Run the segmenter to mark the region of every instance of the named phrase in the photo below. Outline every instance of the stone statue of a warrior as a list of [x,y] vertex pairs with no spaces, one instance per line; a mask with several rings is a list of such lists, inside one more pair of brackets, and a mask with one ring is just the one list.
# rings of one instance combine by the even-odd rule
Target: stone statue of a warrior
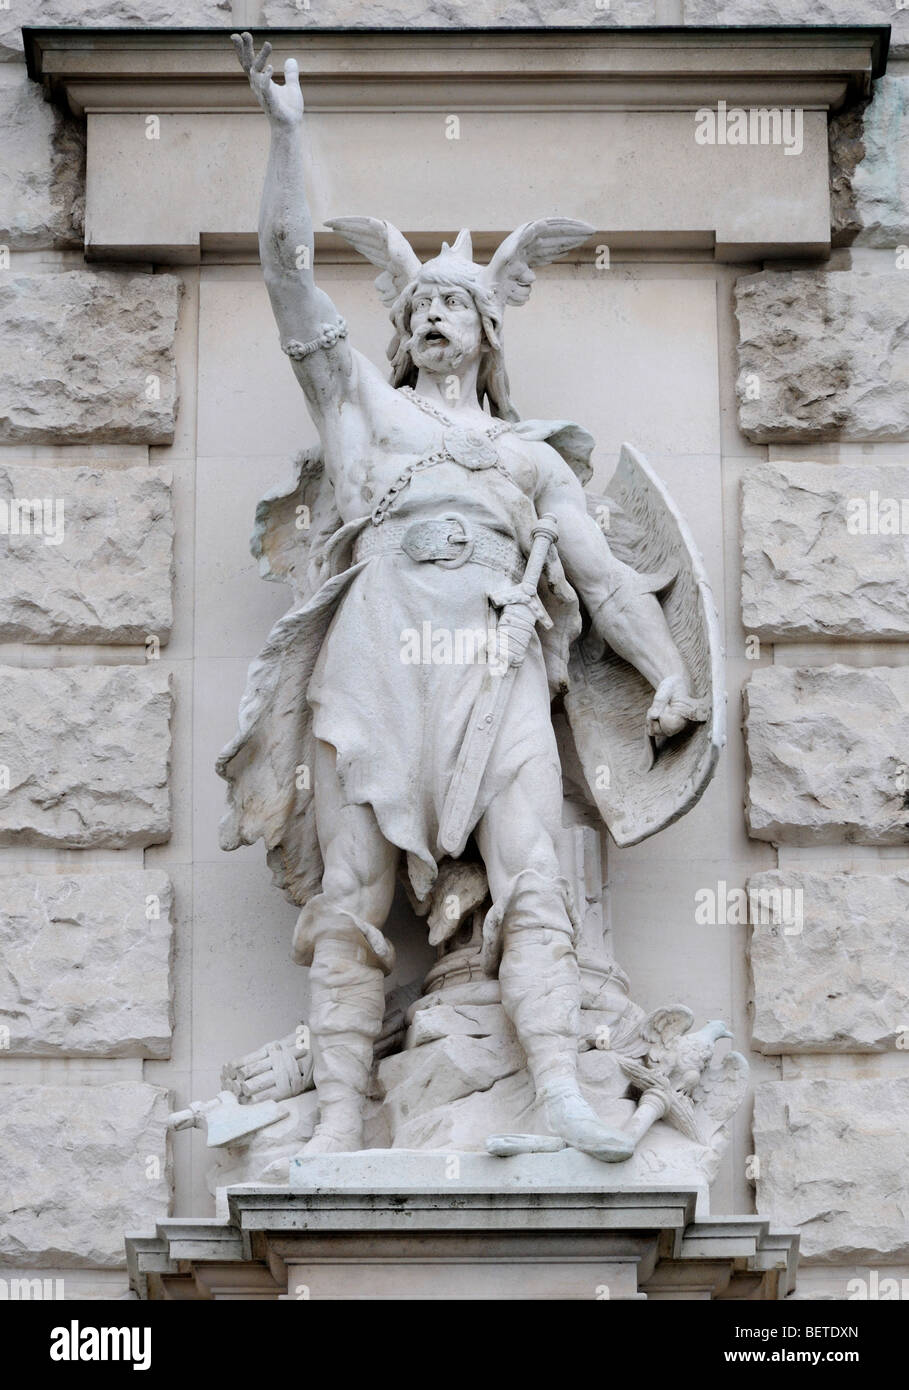
[[[672,586],[672,574],[644,573],[619,559],[589,509],[583,485],[593,440],[571,422],[521,421],[511,401],[503,354],[504,309],[526,302],[537,267],[583,244],[594,229],[556,216],[523,225],[505,239],[486,265],[474,263],[469,232],[424,265],[392,224],[361,216],[327,224],[382,270],[376,283],[393,320],[390,380],[352,346],[345,322],[313,276],[313,230],[304,182],[303,101],[296,62],[285,63],[283,85],[273,81],[267,42],[256,56],[250,34],[233,36],[239,57],[272,131],[259,230],[261,262],[281,340],[320,436],[321,446],[300,460],[296,511],[307,516],[290,565],[300,601],[277,623],[250,674],[237,735],[218,761],[231,793],[221,843],[228,849],[263,837],[277,881],[299,907],[293,957],[311,969],[311,1059],[320,1115],[306,1153],[335,1153],[362,1148],[364,1104],[385,1009],[384,979],[394,962],[384,930],[401,868],[417,912],[426,912],[444,867],[471,853],[485,871],[490,903],[482,925],[483,956],[524,1055],[541,1116],[554,1140],[609,1162],[629,1158],[635,1141],[594,1113],[578,1083],[579,987],[576,907],[556,851],[563,806],[562,768],[551,703],[564,698],[590,785],[594,762],[607,762],[610,731],[634,715],[635,777],[642,780],[658,749],[682,747],[708,717],[658,595]],[[630,679],[650,691],[645,704],[626,699],[614,722],[605,718],[599,759],[588,699],[570,704],[573,663],[582,638],[605,649],[606,694]],[[407,658],[405,636],[467,633],[500,636],[460,661],[454,639],[419,659]],[[642,822],[637,839],[684,812],[703,788],[689,777],[670,808]],[[620,823],[623,807],[602,811]]]

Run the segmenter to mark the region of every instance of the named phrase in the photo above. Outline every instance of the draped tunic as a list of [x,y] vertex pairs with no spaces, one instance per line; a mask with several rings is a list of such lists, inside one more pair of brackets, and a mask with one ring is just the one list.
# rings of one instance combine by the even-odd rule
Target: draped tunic
[[[425,661],[424,623],[456,640],[459,633],[486,633],[495,619],[489,593],[509,578],[471,560],[457,568],[413,560],[399,550],[357,559],[357,538],[373,525],[369,513],[344,525],[332,510],[331,491],[318,449],[299,456],[292,485],[278,488],[259,504],[253,551],[267,577],[292,581],[301,600],[276,622],[260,655],[250,667],[236,734],[218,758],[217,772],[229,782],[228,810],[220,826],[220,845],[226,850],[264,838],[275,882],[301,907],[321,888],[322,863],[315,823],[311,772],[315,738],[333,746],[346,800],[372,806],[384,836],[405,853],[412,888],[420,901],[428,899],[437,873],[439,819],[471,711],[487,668],[485,661]],[[552,547],[539,593],[554,626],[533,636],[509,696],[508,709],[480,789],[475,821],[522,767],[560,763],[549,707],[552,696],[567,687],[568,654],[581,626],[579,604]],[[533,478],[516,481],[502,468],[473,471],[449,461],[413,476],[387,516],[402,520],[460,514],[470,526],[485,526],[514,542],[522,557],[528,555],[536,517]],[[571,422],[526,421],[513,426],[517,437],[550,441],[577,471],[583,471],[593,440]],[[314,524],[309,540],[294,527],[300,501],[312,506]],[[423,645],[419,662],[406,660],[405,634],[415,632]],[[318,561],[318,583],[304,579],[312,560]]]
[[[399,548],[369,558],[338,603],[307,689],[315,736],[337,749],[337,768],[346,801],[372,806],[384,837],[407,854],[411,880],[418,897],[423,897],[435,876],[440,855],[437,839],[441,814],[473,707],[497,653],[494,635],[497,614],[491,598],[512,576],[470,560],[454,569],[435,561],[416,561]],[[415,477],[393,515],[399,524],[458,512],[469,530],[481,526],[514,542],[516,553],[526,552],[528,528],[536,518],[529,499],[500,475],[484,469],[481,481],[452,462]],[[509,693],[503,721],[492,748],[475,809],[475,821],[524,766],[559,767],[546,667],[539,639],[535,634]]]

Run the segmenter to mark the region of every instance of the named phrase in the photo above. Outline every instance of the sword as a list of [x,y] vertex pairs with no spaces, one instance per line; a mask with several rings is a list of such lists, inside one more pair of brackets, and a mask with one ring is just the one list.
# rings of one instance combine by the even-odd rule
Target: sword
[[[474,823],[478,794],[494,743],[502,723],[510,693],[529,644],[529,639],[516,653],[503,672],[487,667],[482,686],[474,704],[452,781],[443,806],[439,834],[439,844],[446,853],[455,859],[462,853]],[[532,530],[533,541],[520,587],[528,603],[535,598],[550,547],[559,538],[555,516],[546,513]],[[497,628],[497,634],[504,628],[507,639],[508,628],[523,628],[526,634],[528,625],[508,620],[504,613]],[[531,636],[536,620],[532,618],[529,624]]]

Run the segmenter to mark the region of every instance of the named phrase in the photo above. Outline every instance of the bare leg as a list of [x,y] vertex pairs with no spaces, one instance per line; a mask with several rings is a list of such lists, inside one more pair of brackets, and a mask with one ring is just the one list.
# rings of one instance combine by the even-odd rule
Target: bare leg
[[577,1079],[580,991],[579,974],[555,841],[561,814],[561,787],[558,772],[537,763],[524,768],[512,784],[490,804],[476,835],[486,866],[494,907],[503,913],[503,951],[499,974],[503,1007],[513,1023],[527,1058],[528,1069],[552,1132],[572,1146],[605,1161],[622,1161],[634,1152],[631,1138],[603,1124],[581,1094]]
[[393,901],[398,850],[384,839],[371,807],[347,804],[335,769],[335,750],[324,743],[317,744],[314,781],[317,828],[324,861],[322,893],[310,901],[301,913],[294,939],[295,958],[311,965],[310,1029],[314,1061],[314,1078],[320,1106],[320,1120],[305,1152],[344,1152],[362,1148],[363,1105],[372,1065],[374,1043],[381,1030],[385,1006],[384,977],[394,961],[380,933]]

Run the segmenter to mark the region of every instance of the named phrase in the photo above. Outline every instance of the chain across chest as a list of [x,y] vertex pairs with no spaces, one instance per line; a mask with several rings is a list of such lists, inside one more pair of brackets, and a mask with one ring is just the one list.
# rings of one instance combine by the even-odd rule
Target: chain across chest
[[371,513],[372,525],[379,526],[400,495],[407,487],[414,475],[444,463],[451,463],[472,471],[495,469],[517,488],[519,485],[501,459],[494,445],[495,439],[511,428],[509,422],[496,420],[489,429],[471,429],[455,425],[446,414],[419,396],[408,386],[400,390],[419,408],[446,426],[441,447],[408,465],[387,489]]

